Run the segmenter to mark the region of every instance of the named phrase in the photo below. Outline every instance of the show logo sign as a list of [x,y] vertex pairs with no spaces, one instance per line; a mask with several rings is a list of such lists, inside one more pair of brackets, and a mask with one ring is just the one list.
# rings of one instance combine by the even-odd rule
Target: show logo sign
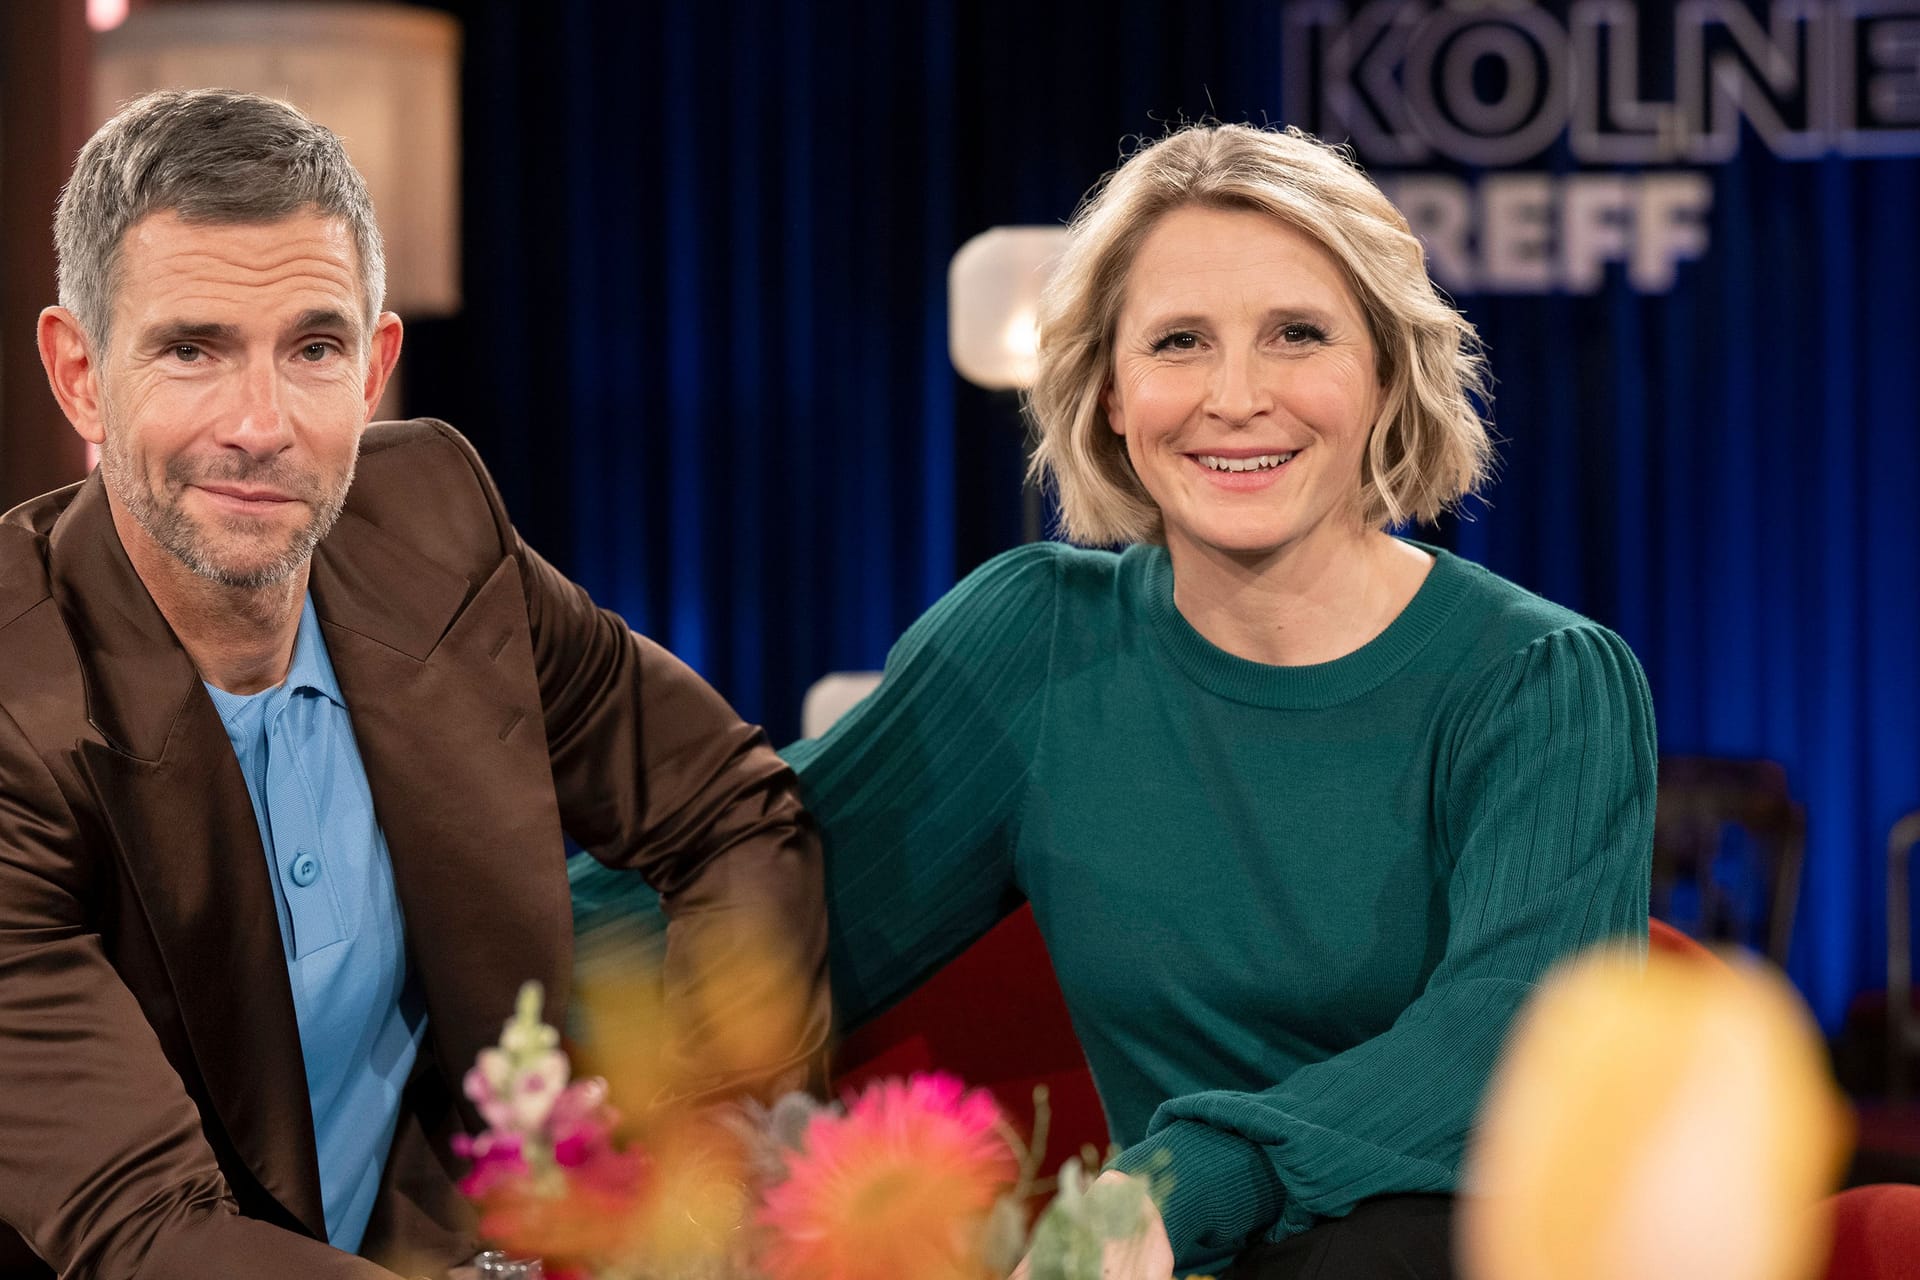
[[1434,4],[1418,0],[1378,0],[1356,7],[1335,3],[1288,4],[1285,19],[1285,118],[1320,136],[1348,141],[1426,242],[1435,278],[1455,293],[1597,293],[1616,263],[1635,290],[1656,294],[1672,289],[1683,264],[1709,253],[1714,167],[1734,163],[1752,139],[1785,162],[1920,154],[1920,0],[1843,3],[1777,0],[1762,9],[1737,0],[1689,0],[1676,6],[1581,0],[1553,8],[1527,3]]

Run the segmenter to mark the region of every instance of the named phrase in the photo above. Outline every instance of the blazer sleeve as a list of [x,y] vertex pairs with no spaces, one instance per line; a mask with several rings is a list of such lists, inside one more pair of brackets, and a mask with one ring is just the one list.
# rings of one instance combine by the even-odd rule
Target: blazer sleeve
[[1542,976],[1561,959],[1598,942],[1625,939],[1644,948],[1656,781],[1652,704],[1637,662],[1620,638],[1590,623],[1542,636],[1495,668],[1465,709],[1435,783],[1440,832],[1452,858],[1447,947],[1423,991],[1385,1032],[1258,1092],[1213,1091],[1173,1098],[1157,1109],[1145,1139],[1117,1157],[1118,1168],[1170,1177],[1162,1212],[1178,1257],[1195,1261],[1237,1250],[1259,1233],[1278,1240],[1379,1194],[1453,1191],[1467,1134],[1513,1016]]
[[[664,991],[678,1036],[676,1047],[696,1094],[777,1093],[820,1077],[831,1020],[826,957],[826,920],[818,833],[800,802],[797,781],[758,727],[744,722],[714,689],[664,648],[635,632],[529,547],[511,526],[497,490],[470,444],[443,426],[462,450],[485,492],[504,545],[521,568],[556,796],[566,833],[607,866],[638,871],[659,893],[668,921]],[[755,1026],[753,1061],[741,1059],[742,1035],[724,1033],[744,1023]]]
[[329,1280],[393,1280],[390,1271],[293,1232],[241,1216],[201,1130],[199,1115],[133,996],[115,973],[86,909],[83,876],[73,855],[75,824],[54,780],[12,719],[0,710],[0,1135],[0,1214],[58,1274],[109,1280],[202,1280],[206,1277],[268,1275]]

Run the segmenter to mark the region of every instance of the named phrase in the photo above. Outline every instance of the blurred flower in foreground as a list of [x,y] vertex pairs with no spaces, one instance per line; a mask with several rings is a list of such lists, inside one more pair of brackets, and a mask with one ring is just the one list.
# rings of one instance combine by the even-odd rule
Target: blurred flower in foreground
[[[1036,1090],[1033,1137],[1023,1141],[989,1095],[942,1075],[877,1082],[839,1105],[792,1093],[766,1107],[753,1094],[797,1073],[782,1058],[796,1039],[796,1016],[809,1016],[805,988],[754,940],[767,931],[743,926],[721,947],[661,969],[661,950],[630,930],[607,928],[578,954],[570,1042],[541,1020],[542,992],[525,987],[496,1047],[482,1051],[463,1084],[488,1129],[456,1146],[473,1164],[461,1186],[480,1210],[482,1236],[516,1259],[540,1259],[550,1280],[997,1280],[1030,1256],[1032,1280],[1099,1280],[1106,1245],[1139,1235],[1150,1190],[1136,1186],[1125,1201],[1081,1172],[1101,1163],[1093,1151],[1063,1170],[1058,1194],[1030,1238],[1030,1209],[1051,1183],[1038,1177],[1045,1152],[1048,1112],[1044,1090]],[[620,1098],[626,1116],[613,1112],[608,1096]]]
[[[1142,1263],[1137,1252],[1128,1261],[1128,1252],[1144,1245],[1144,1232],[1154,1204],[1170,1183],[1163,1164],[1145,1177],[1090,1176],[1087,1169],[1098,1166],[1091,1159],[1070,1158],[1059,1171],[1056,1195],[1035,1227],[1027,1255],[1027,1280],[1079,1280],[1106,1275],[1106,1261],[1117,1260],[1130,1275],[1138,1272]],[[1190,1276],[1187,1280],[1211,1280],[1203,1276]],[[1120,1258],[1111,1259],[1117,1248]]]
[[498,1048],[483,1050],[462,1086],[490,1127],[475,1138],[455,1137],[454,1150],[473,1164],[460,1189],[480,1207],[482,1235],[519,1253],[543,1255],[554,1263],[550,1274],[565,1275],[568,1261],[616,1256],[630,1247],[634,1211],[650,1191],[649,1164],[640,1152],[616,1150],[611,1138],[618,1118],[607,1104],[605,1083],[597,1079],[571,1080],[569,1059],[559,1047],[558,1033],[542,1021],[543,992],[538,983],[524,984],[513,1015],[504,1025]]
[[1653,954],[1642,969],[1636,957],[1602,953],[1577,960],[1545,983],[1522,1015],[1487,1099],[1469,1157],[1461,1215],[1461,1257],[1472,1280],[1703,1280],[1801,1280],[1819,1274],[1831,1229],[1820,1205],[1835,1183],[1847,1150],[1851,1121],[1827,1073],[1819,1036],[1787,983],[1759,965]]
[[767,1191],[757,1219],[770,1236],[759,1261],[770,1280],[976,1280],[988,1274],[981,1260],[982,1233],[997,1200],[1020,1173],[997,1106],[985,1091],[967,1091],[957,1079],[939,1074],[875,1083],[849,1102],[844,1117],[822,1111],[806,1127],[803,1150],[788,1157],[785,1179]]
[[772,1098],[804,1084],[809,1063],[794,1060],[796,1047],[808,1041],[807,1020],[825,1014],[814,1005],[812,977],[796,971],[784,922],[741,911],[724,934],[716,930],[692,938],[669,956],[655,937],[632,925],[603,924],[577,945],[569,1032],[577,1066],[608,1081],[611,1094],[632,1118],[630,1131],[645,1136],[663,1112],[686,1112],[706,1103],[747,1097]]
[[558,1031],[542,1022],[543,990],[531,981],[520,989],[513,1017],[505,1022],[498,1047],[482,1050],[463,1080],[463,1090],[490,1127],[476,1138],[456,1137],[453,1148],[474,1163],[462,1191],[477,1198],[516,1175],[550,1182],[557,1169],[579,1169],[590,1180],[608,1181],[603,1164],[610,1153],[609,1140],[616,1117],[607,1105],[605,1083],[599,1079],[570,1080],[570,1060],[559,1048]]

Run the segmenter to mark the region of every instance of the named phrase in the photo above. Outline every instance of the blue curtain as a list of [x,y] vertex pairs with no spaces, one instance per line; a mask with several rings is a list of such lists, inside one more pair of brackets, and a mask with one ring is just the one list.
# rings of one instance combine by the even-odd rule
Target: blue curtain
[[[1020,538],[1021,429],[1013,402],[960,384],[945,358],[945,265],[961,241],[994,224],[1059,223],[1132,135],[1156,136],[1181,119],[1286,120],[1289,6],[1261,0],[1180,7],[1126,0],[680,4],[477,2],[445,4],[465,21],[465,313],[410,332],[408,408],[448,417],[477,440],[531,541],[637,627],[670,645],[782,742],[794,734],[803,689],[827,670],[877,667],[897,633],[967,569]],[[1883,843],[1891,821],[1920,802],[1920,683],[1913,657],[1920,593],[1913,496],[1920,487],[1919,159],[1779,159],[1748,133],[1736,158],[1714,165],[1706,249],[1666,294],[1637,294],[1614,267],[1597,293],[1460,294],[1492,350],[1504,466],[1484,506],[1429,536],[1621,631],[1649,670],[1665,752],[1774,757],[1785,764],[1812,825],[1792,971],[1831,1029],[1855,992],[1884,983]],[[1645,6],[1643,93],[1671,92],[1672,20],[1665,6]],[[1582,167],[1563,137],[1520,167],[1563,175]],[[1480,171],[1442,160],[1425,166],[1473,181]]]

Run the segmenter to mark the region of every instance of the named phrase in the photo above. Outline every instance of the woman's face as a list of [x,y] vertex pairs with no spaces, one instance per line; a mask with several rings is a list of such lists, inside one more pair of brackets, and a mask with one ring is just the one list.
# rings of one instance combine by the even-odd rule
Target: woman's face
[[1315,545],[1324,551],[1358,535],[1362,456],[1380,403],[1375,353],[1366,322],[1337,261],[1312,238],[1261,212],[1188,206],[1164,215],[1143,241],[1129,272],[1116,328],[1114,370],[1103,400],[1112,429],[1123,436],[1135,470],[1164,517],[1166,539],[1177,562],[1196,553],[1226,553],[1237,559],[1265,559]]

